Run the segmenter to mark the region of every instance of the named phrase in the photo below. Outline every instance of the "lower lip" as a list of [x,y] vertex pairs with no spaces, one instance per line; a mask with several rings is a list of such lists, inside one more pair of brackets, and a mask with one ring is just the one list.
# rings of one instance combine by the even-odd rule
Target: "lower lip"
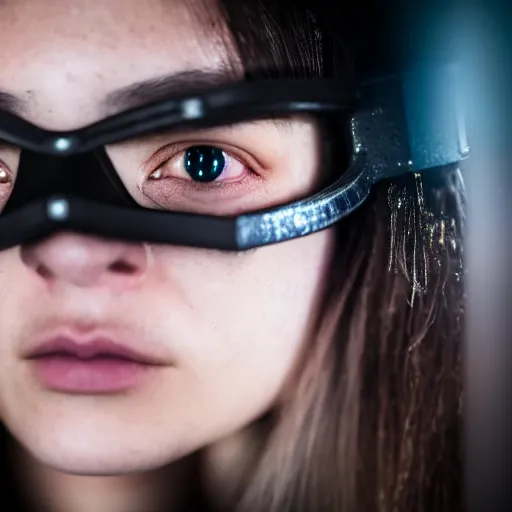
[[114,393],[128,390],[137,386],[148,372],[157,367],[119,358],[96,358],[88,360],[83,360],[70,356],[57,355],[42,357],[34,360],[36,378],[48,389],[65,393],[96,394]]

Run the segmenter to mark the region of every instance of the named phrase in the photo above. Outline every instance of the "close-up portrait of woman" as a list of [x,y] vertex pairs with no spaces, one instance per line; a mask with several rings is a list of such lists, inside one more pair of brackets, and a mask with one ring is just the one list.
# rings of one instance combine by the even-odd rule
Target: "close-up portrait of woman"
[[447,158],[422,172],[412,157],[404,156],[393,115],[359,107],[361,38],[348,5],[336,0],[5,0],[0,3],[0,450],[2,509],[33,512],[422,512],[453,512],[463,510],[461,440],[462,389],[461,348],[464,321],[463,246],[465,195],[459,160]]

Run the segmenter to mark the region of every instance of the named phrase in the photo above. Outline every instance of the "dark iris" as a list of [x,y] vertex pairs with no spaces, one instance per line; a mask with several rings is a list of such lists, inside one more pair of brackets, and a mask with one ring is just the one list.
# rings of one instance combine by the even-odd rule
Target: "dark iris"
[[209,146],[195,146],[185,150],[185,169],[192,179],[199,182],[211,182],[217,179],[225,169],[226,161],[224,153],[221,149]]

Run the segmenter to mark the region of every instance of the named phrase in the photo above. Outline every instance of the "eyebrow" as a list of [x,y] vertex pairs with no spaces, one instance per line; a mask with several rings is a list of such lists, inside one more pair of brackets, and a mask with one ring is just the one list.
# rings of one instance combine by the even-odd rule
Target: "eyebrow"
[[102,106],[108,113],[112,113],[130,109],[154,102],[161,101],[177,95],[182,95],[187,93],[194,94],[209,88],[236,82],[241,80],[226,66],[215,69],[197,69],[184,71],[135,83],[109,93],[103,101]]
[[[196,69],[183,71],[134,83],[111,92],[100,102],[100,108],[106,115],[110,115],[151,103],[167,99],[177,95],[182,95],[187,93],[194,94],[211,87],[223,85],[240,81],[232,69],[225,65],[215,69]],[[0,90],[0,110],[16,115],[20,115],[28,111],[28,102],[9,92]]]
[[[137,82],[108,93],[100,104],[100,109],[105,116],[112,115],[144,105],[172,98],[174,96],[186,93],[193,95],[212,87],[240,82],[243,78],[236,74],[232,67],[226,63],[216,68],[208,69],[197,69],[187,70]],[[0,110],[16,115],[21,116],[29,110],[28,102],[9,92],[0,90]],[[272,118],[272,123],[280,130],[287,130],[291,127],[289,119],[284,118],[278,119]]]

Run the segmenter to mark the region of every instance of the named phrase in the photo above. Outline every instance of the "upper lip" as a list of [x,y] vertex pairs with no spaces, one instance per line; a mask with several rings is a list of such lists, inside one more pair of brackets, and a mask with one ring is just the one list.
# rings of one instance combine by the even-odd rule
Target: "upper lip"
[[28,358],[32,359],[59,354],[65,354],[73,356],[77,358],[87,360],[102,356],[107,357],[114,357],[128,360],[143,364],[154,365],[163,365],[164,363],[161,359],[140,352],[123,344],[106,337],[96,337],[83,340],[66,335],[58,335],[40,343],[28,354]]

